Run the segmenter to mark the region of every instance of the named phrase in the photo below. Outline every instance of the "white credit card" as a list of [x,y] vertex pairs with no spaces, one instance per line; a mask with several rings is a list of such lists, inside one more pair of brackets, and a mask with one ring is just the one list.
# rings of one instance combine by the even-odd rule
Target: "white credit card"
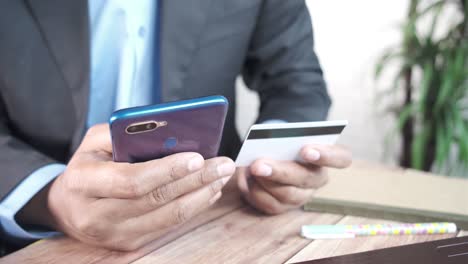
[[345,119],[338,121],[305,122],[295,123],[287,123],[257,124],[252,126],[248,133],[236,160],[236,166],[241,167],[249,166],[256,160],[260,158],[268,158],[276,160],[300,160],[300,151],[306,144],[333,145],[338,139],[340,134],[348,123]]

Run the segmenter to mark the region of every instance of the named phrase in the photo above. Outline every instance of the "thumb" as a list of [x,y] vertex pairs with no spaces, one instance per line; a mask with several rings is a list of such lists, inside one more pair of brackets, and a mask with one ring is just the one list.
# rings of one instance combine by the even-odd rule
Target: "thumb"
[[84,152],[93,151],[97,151],[101,150],[112,154],[112,144],[109,125],[107,124],[99,124],[89,128],[78,150]]

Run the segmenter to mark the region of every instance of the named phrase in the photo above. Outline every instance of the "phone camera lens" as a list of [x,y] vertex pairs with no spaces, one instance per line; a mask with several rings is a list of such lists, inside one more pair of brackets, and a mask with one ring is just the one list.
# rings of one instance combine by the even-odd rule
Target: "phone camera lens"
[[158,128],[158,127],[157,123],[153,121],[154,122],[147,122],[139,123],[131,125],[126,128],[126,132],[129,134],[134,134],[152,131]]

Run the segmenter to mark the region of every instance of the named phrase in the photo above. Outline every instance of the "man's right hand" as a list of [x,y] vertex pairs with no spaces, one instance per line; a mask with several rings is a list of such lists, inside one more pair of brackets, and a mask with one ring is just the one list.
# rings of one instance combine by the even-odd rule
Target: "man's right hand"
[[112,162],[112,149],[109,129],[108,125],[98,125],[90,129],[62,175],[53,182],[48,193],[48,205],[55,227],[59,230],[86,243],[118,250],[134,250],[156,239],[173,227],[186,221],[201,212],[221,197],[221,190],[235,171],[235,165],[231,159],[223,157],[204,160],[198,153],[180,153],[156,160],[133,164]]

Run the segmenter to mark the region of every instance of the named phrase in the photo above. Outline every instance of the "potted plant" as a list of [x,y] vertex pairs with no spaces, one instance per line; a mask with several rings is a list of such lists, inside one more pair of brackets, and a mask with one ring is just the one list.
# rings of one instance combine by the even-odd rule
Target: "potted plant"
[[[397,47],[391,48],[384,53],[376,66],[376,79],[380,78],[384,70],[388,68],[390,64],[397,65],[398,69],[391,87],[383,91],[384,95],[397,93],[401,95],[399,99],[395,99],[391,102],[392,108],[386,103],[386,110],[396,114],[397,121],[396,128],[400,133],[402,141],[400,165],[417,169],[428,171],[432,170],[449,175],[468,176],[468,28],[467,24],[468,6],[468,0],[440,0],[436,1],[418,0],[410,0],[407,16],[402,29],[403,39],[401,44]],[[445,8],[451,8],[458,11],[452,18],[453,22],[441,36],[436,36],[435,31]],[[431,22],[428,32],[422,32],[418,29],[422,20]]]

